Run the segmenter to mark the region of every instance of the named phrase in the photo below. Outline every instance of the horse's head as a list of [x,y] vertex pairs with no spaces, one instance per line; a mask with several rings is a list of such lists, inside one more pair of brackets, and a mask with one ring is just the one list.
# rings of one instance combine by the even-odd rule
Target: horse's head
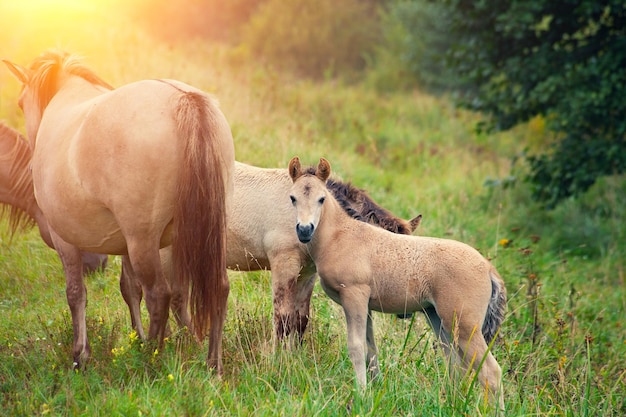
[[22,85],[22,90],[18,102],[19,107],[23,110],[25,117],[26,129],[29,140],[34,144],[44,111],[54,96],[60,89],[64,80],[71,75],[82,77],[89,82],[111,89],[110,85],[102,80],[80,63],[80,58],[62,51],[50,50],[40,55],[27,67],[20,66],[7,60],[3,60],[10,71]]
[[313,175],[303,170],[298,157],[294,157],[289,164],[288,170],[293,183],[290,196],[293,205],[296,209],[297,214],[296,225],[296,230],[298,238],[302,243],[307,243],[311,241],[322,214],[322,209],[325,201],[328,196],[328,191],[325,184],[331,172],[330,163],[322,157]]

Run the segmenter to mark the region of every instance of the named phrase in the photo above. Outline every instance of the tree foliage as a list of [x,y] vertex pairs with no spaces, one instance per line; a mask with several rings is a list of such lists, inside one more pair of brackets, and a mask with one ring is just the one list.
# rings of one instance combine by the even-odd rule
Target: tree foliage
[[[436,24],[421,18],[415,28],[431,30],[423,39],[435,39],[425,48],[432,48],[426,60],[434,69],[422,66],[420,75],[441,73],[459,83],[463,105],[492,116],[492,127],[506,129],[541,114],[558,139],[541,153],[527,156],[530,167],[529,178],[536,198],[551,206],[565,198],[587,190],[599,176],[623,173],[626,168],[626,22],[626,4],[621,0],[534,0],[530,1],[492,0],[444,0],[439,2],[419,1],[426,16],[442,16]],[[412,50],[425,49],[422,44]]]

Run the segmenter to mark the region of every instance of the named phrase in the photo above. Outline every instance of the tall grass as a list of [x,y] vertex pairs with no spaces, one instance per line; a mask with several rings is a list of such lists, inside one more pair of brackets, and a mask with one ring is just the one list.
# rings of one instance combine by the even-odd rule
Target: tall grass
[[[478,116],[455,109],[449,102],[416,91],[382,94],[362,85],[346,85],[332,79],[322,82],[303,81],[286,74],[270,71],[229,47],[196,41],[165,45],[144,34],[121,14],[104,13],[96,7],[78,9],[57,23],[46,21],[46,13],[23,12],[4,3],[0,7],[0,56],[25,64],[47,47],[59,46],[82,55],[96,72],[115,86],[142,78],[176,78],[216,94],[234,131],[237,159],[260,166],[285,166],[294,154],[313,164],[321,155],[329,159],[336,174],[368,190],[375,199],[402,217],[425,215],[417,234],[449,237],[467,242],[492,260],[505,280],[509,295],[509,310],[494,353],[503,368],[507,415],[617,416],[626,414],[624,379],[626,371],[624,244],[625,178],[611,178],[600,183],[578,201],[571,201],[548,213],[533,204],[524,186],[511,177],[511,158],[525,147],[532,127],[494,136],[474,131]],[[5,415],[168,415],[405,416],[498,415],[476,387],[449,379],[447,362],[435,347],[435,341],[419,314],[412,321],[376,314],[375,321],[382,373],[361,395],[356,389],[347,352],[343,312],[316,287],[310,325],[301,348],[274,349],[270,273],[231,272],[231,293],[224,341],[225,375],[221,381],[205,369],[206,344],[198,345],[185,331],[175,328],[162,349],[136,338],[118,288],[120,261],[114,257],[105,271],[88,278],[88,330],[94,356],[84,373],[71,370],[71,320],[65,299],[63,271],[55,253],[44,245],[35,230],[9,238],[7,224],[2,222],[0,240],[0,408]],[[19,87],[7,71],[0,70],[0,117],[23,131],[23,119],[16,104]]]

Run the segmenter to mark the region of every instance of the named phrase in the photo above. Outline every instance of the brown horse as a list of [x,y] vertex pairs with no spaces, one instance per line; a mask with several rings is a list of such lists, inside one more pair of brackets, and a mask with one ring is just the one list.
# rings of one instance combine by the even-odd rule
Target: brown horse
[[[275,338],[279,341],[294,332],[302,339],[308,322],[310,301],[315,281],[315,266],[308,253],[306,246],[299,242],[293,231],[294,215],[289,201],[280,198],[289,192],[292,182],[286,169],[269,169],[236,162],[234,177],[234,193],[228,218],[227,237],[227,266],[232,270],[249,271],[271,269],[273,290]],[[401,219],[375,203],[363,190],[336,179],[328,179],[327,186],[346,212],[356,219],[373,224],[396,233],[411,234],[420,223],[421,215],[409,221]],[[133,325],[139,334],[143,334],[140,312],[141,288],[132,277],[132,270],[123,262],[121,285],[122,293],[129,307]],[[174,287],[173,313],[180,325],[187,325],[188,320],[186,310],[185,292]],[[168,265],[171,255],[163,248],[162,255],[166,270],[172,272]]]
[[[31,174],[29,168],[32,155],[32,151],[28,143],[20,133],[0,121],[0,218],[8,212],[8,217],[12,236],[20,229],[26,229],[37,223],[42,239],[49,247],[53,247],[47,223],[35,199]],[[82,251],[83,275],[106,267],[108,255],[91,253]]]
[[48,224],[52,242],[62,260],[66,277],[66,289],[74,330],[73,356],[76,365],[82,365],[90,354],[85,321],[86,292],[82,276],[80,250],[99,253],[127,255],[134,272],[145,291],[150,319],[148,338],[162,341],[169,315],[171,288],[163,273],[159,255],[159,248],[172,245],[176,277],[182,280],[182,287],[191,284],[194,330],[202,338],[210,320],[208,365],[222,372],[221,345],[229,288],[225,262],[225,248],[227,200],[232,193],[232,175],[234,168],[234,146],[229,125],[214,101],[204,92],[178,81],[170,80],[143,80],[114,89],[73,56],[63,52],[49,51],[39,57],[27,68],[5,61],[9,69],[24,86],[18,103],[24,112],[27,134],[33,145],[32,174],[36,200]]
[[447,353],[466,369],[473,369],[489,396],[496,399],[503,410],[504,404],[501,392],[501,369],[488,346],[496,334],[502,322],[506,305],[506,292],[504,284],[495,269],[478,251],[458,241],[426,237],[392,234],[350,218],[331,195],[325,185],[330,173],[330,164],[322,157],[313,175],[302,169],[299,159],[295,157],[289,163],[289,173],[293,181],[290,197],[294,207],[296,231],[299,240],[306,244],[316,265],[322,287],[329,296],[343,307],[347,323],[349,355],[355,369],[357,380],[362,387],[366,385],[366,367],[374,376],[378,371],[378,365],[371,310],[387,313],[424,312]]

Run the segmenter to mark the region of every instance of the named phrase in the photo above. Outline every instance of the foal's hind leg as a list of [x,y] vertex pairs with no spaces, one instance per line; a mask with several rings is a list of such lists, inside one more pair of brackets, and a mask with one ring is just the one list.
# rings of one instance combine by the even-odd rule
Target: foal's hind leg
[[478,374],[477,376],[480,383],[489,394],[490,399],[498,402],[500,409],[504,410],[504,402],[502,394],[501,378],[502,374],[501,368],[490,351],[482,335],[479,330],[473,332],[473,326],[464,326],[466,328],[460,327],[458,345],[459,353],[466,369],[473,368]]
[[469,312],[457,314],[454,310],[444,312],[445,319],[442,324],[440,316],[431,309],[426,311],[432,326],[442,340],[442,344],[449,357],[460,364],[464,370],[473,369],[477,374],[478,381],[489,395],[491,400],[497,400],[500,409],[504,410],[504,404],[501,387],[501,368],[489,350],[482,333],[479,324],[483,322],[476,315]]
[[50,230],[51,237],[55,248],[62,262],[66,279],[66,293],[67,301],[71,311],[73,328],[73,366],[76,368],[83,367],[89,358],[91,353],[87,335],[86,322],[86,311],[87,295],[83,277],[81,253],[79,249],[61,239],[54,231]]

